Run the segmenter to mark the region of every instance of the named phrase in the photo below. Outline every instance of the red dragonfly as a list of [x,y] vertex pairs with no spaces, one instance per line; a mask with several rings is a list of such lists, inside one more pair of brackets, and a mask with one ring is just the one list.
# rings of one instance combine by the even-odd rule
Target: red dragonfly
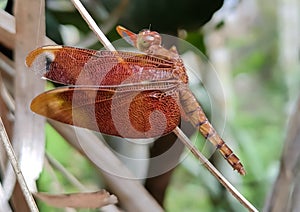
[[128,138],[148,138],[161,136],[170,133],[179,123],[181,117],[190,121],[194,127],[199,129],[200,133],[214,145],[233,168],[242,175],[246,173],[239,159],[225,143],[210,123],[188,86],[188,77],[182,60],[174,47],[167,49],[161,46],[161,34],[148,30],[144,30],[136,34],[118,25],[117,31],[126,41],[137,48],[141,53],[122,51],[111,51],[103,50],[99,51],[65,46],[46,46],[38,48],[29,53],[26,59],[26,65],[42,73],[44,78],[51,81],[66,85],[43,93],[33,99],[31,106],[31,110],[46,117],[65,123],[101,132],[106,134]]

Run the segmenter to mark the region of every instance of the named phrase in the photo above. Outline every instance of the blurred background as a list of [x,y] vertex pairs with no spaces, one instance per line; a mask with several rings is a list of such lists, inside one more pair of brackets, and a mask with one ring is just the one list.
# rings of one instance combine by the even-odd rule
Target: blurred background
[[[209,117],[213,116],[211,107],[218,112],[214,117],[214,123],[222,136],[240,158],[247,172],[246,177],[241,177],[227,165],[217,152],[210,159],[223,174],[258,210],[273,211],[283,211],[276,204],[284,207],[284,211],[299,211],[299,183],[300,119],[299,89],[300,85],[299,53],[300,41],[300,2],[296,0],[263,1],[251,0],[206,0],[159,0],[84,0],[82,2],[100,27],[112,42],[120,37],[115,33],[115,25],[120,24],[134,32],[149,28],[160,33],[178,36],[199,49],[206,56],[200,59],[211,68],[200,70],[200,79],[192,88]],[[247,211],[204,168],[193,156],[189,155],[163,180],[159,178],[152,182],[144,180],[146,187],[164,207],[166,211]],[[46,35],[58,44],[97,49],[102,48],[99,42],[70,2],[66,0],[46,0]],[[88,187],[93,188],[106,186],[98,172],[89,161],[70,146],[48,123],[46,129],[46,151]],[[56,192],[62,189],[66,192],[76,191],[73,185],[58,171],[46,164],[37,183],[39,191]],[[0,8],[12,13],[13,1],[0,0]],[[157,197],[151,185],[159,182],[163,184],[160,192],[166,195]],[[199,148],[203,149],[204,139],[197,135],[190,133]],[[52,211],[57,210],[39,202],[40,211]],[[212,68],[216,71],[219,82],[212,78],[209,73]],[[9,48],[0,48],[7,56],[11,53]],[[134,172],[140,172],[137,167],[127,165]],[[223,89],[213,91],[218,82]],[[208,92],[213,92],[212,103]],[[115,147],[121,148],[126,152],[126,147]]]

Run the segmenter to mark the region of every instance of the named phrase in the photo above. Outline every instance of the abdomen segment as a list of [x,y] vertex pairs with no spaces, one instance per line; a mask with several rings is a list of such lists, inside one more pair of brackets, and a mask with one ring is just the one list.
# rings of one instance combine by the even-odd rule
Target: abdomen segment
[[201,107],[190,90],[186,86],[179,90],[180,97],[180,101],[184,112],[186,116],[193,125],[193,126],[198,128],[201,134],[214,145],[233,168],[233,169],[238,171],[241,175],[245,175],[246,171],[241,163],[239,158],[235,155],[231,149],[218,134],[211,124],[208,120]]

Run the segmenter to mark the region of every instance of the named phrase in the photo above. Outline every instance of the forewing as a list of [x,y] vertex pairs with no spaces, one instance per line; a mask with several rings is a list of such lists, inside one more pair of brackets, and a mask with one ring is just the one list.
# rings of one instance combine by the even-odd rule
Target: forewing
[[121,26],[117,26],[116,29],[119,35],[128,43],[132,46],[136,47],[137,37],[137,35],[129,30]]
[[144,91],[123,89],[119,90],[115,88],[75,87],[62,87],[42,93],[33,100],[31,106],[32,111],[44,116],[64,123],[89,129],[111,135],[130,138],[142,138],[157,137],[169,133],[179,124],[180,118],[180,109],[178,105],[178,101],[175,88],[156,90],[142,90]]
[[148,81],[158,81],[162,80],[164,81],[172,79],[172,73],[174,69],[174,62],[170,60],[156,56],[137,53],[117,51],[118,52],[108,51],[98,51],[87,49],[82,49],[73,47],[61,46],[45,46],[36,49],[27,55],[26,62],[27,66],[47,79],[56,82],[67,85],[92,85],[96,86],[105,85],[114,85],[127,84]]

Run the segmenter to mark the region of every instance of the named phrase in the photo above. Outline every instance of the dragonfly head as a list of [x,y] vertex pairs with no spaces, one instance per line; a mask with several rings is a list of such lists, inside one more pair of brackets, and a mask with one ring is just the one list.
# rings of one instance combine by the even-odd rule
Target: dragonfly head
[[140,51],[145,52],[152,46],[157,46],[161,45],[162,40],[160,35],[158,32],[147,30],[143,30],[137,35],[136,46]]

